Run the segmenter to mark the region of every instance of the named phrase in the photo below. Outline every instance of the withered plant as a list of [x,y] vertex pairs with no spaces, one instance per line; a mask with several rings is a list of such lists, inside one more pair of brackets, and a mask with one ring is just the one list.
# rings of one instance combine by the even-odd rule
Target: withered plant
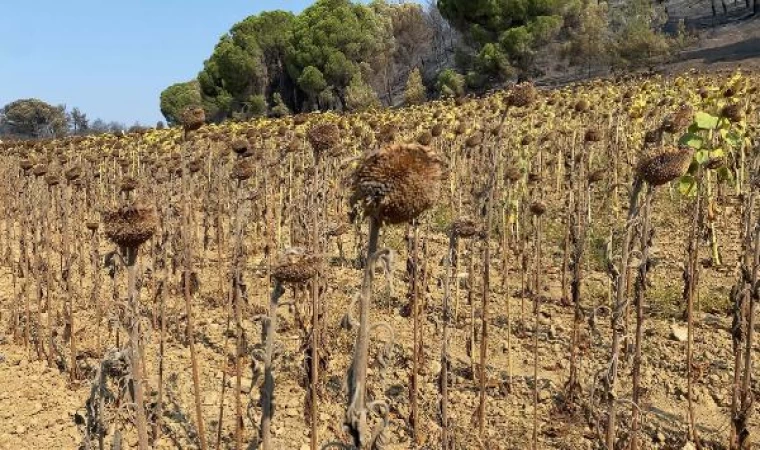
[[118,254],[122,263],[127,269],[128,280],[127,287],[131,320],[130,327],[130,375],[133,387],[139,450],[147,450],[149,447],[145,406],[144,386],[145,374],[142,364],[140,307],[137,284],[137,258],[139,249],[142,244],[152,237],[157,225],[157,219],[155,209],[136,202],[122,206],[117,209],[106,212],[103,218],[106,236],[120,248]]
[[[389,251],[377,251],[379,233],[381,226],[405,223],[413,220],[434,204],[437,199],[443,165],[442,161],[426,147],[414,144],[385,147],[366,154],[353,174],[351,203],[369,218],[369,234],[366,266],[361,290],[359,308],[359,328],[352,361],[348,375],[348,394],[349,402],[344,423],[350,432],[353,446],[357,449],[384,448],[388,438],[384,431],[388,421],[388,404],[383,400],[367,401],[367,373],[370,331],[377,325],[370,325],[370,310],[374,264],[382,258],[388,261]],[[371,428],[367,418],[373,412],[383,417],[376,427]]]

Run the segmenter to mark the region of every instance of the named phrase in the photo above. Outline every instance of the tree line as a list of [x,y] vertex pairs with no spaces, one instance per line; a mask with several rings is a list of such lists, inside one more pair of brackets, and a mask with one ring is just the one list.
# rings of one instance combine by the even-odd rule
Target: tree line
[[423,7],[417,4],[392,4],[379,0],[366,4],[344,0],[319,0],[298,15],[283,11],[271,11],[251,16],[236,24],[221,38],[195,80],[169,86],[161,95],[161,110],[169,123],[177,123],[182,110],[190,105],[202,105],[209,117],[215,120],[230,118],[243,119],[265,114],[278,115],[321,109],[352,110],[395,103],[402,95],[404,84],[413,68],[419,68],[426,79],[432,79],[447,61],[452,61],[458,36],[434,5]]
[[298,15],[283,11],[270,11],[249,17],[234,25],[220,40],[195,79],[170,86],[161,93],[161,110],[169,124],[177,123],[182,110],[189,106],[202,106],[212,120],[237,119],[242,120],[261,115],[279,116],[293,112],[320,110],[358,110],[380,106],[394,106],[409,100],[408,92],[425,93],[422,97],[462,95],[468,91],[481,92],[506,82],[533,79],[555,70],[546,61],[548,53],[565,64],[564,68],[625,68],[666,57],[675,40],[661,32],[666,19],[663,5],[649,0],[630,0],[613,4],[595,0],[515,0],[496,2],[485,0],[440,0],[423,5],[375,0],[366,4],[348,0],[319,0]]
[[[555,76],[605,74],[665,61],[671,54],[691,41],[684,21],[666,26],[670,6],[677,12],[682,9],[681,0],[624,0],[609,2],[597,0],[430,0],[425,4],[372,0],[369,4],[351,0],[319,0],[299,14],[283,11],[269,11],[243,19],[222,36],[195,79],[168,86],[160,95],[160,109],[169,125],[178,124],[182,111],[191,106],[202,106],[211,121],[244,120],[259,116],[277,116],[317,110],[349,111],[419,103],[433,97],[462,96],[469,92],[481,93],[506,83]],[[20,99],[0,108],[0,134],[34,138],[129,130],[123,123],[89,119],[77,107],[68,112],[63,105],[51,105],[36,99]],[[758,8],[756,0],[744,2],[750,13]],[[715,0],[710,0],[716,15]],[[137,123],[131,129],[143,128]]]
[[[146,128],[137,123],[129,127],[119,121],[112,121],[108,122],[101,119],[90,120],[77,106],[68,111],[66,105],[53,105],[35,98],[16,100],[0,108],[0,136],[7,138],[29,139],[54,138],[69,135],[87,135],[131,131]],[[157,126],[164,126],[160,122]]]

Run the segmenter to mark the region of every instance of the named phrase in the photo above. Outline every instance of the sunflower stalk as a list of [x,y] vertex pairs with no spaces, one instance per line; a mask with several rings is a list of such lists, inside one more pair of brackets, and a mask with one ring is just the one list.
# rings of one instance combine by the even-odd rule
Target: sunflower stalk
[[448,346],[449,336],[449,324],[451,320],[450,308],[451,296],[452,260],[456,257],[457,245],[458,239],[454,232],[450,232],[449,241],[449,245],[445,260],[445,272],[443,306],[443,335],[441,351],[441,370],[439,382],[441,422],[442,438],[442,449],[447,450],[451,449],[453,443],[450,436],[448,409],[448,376],[450,363]]
[[696,177],[697,183],[697,192],[692,207],[692,220],[687,249],[687,261],[684,267],[684,289],[683,294],[686,305],[687,335],[686,363],[687,377],[688,425],[688,439],[693,442],[698,442],[695,420],[695,414],[693,402],[693,375],[694,317],[694,303],[698,296],[699,276],[699,238],[702,234],[704,213],[703,209],[704,201],[704,190],[703,175],[702,170]]
[[195,345],[195,333],[192,303],[194,298],[193,280],[194,276],[193,267],[193,244],[191,210],[188,199],[190,192],[187,166],[183,167],[181,183],[182,212],[183,216],[181,233],[183,237],[184,247],[182,279],[183,279],[183,295],[185,302],[185,311],[187,323],[187,342],[190,350],[196,420],[201,450],[206,450],[207,446],[202,407],[201,389],[199,375],[200,370]]
[[367,392],[367,373],[369,346],[371,297],[375,263],[386,251],[377,252],[377,248],[380,226],[379,220],[370,217],[368,253],[361,289],[359,305],[359,328],[353,357],[348,374],[348,396],[349,402],[346,414],[345,423],[352,438],[353,444],[357,449],[364,449],[371,445],[371,436],[368,423]]
[[271,424],[274,414],[274,393],[275,383],[273,365],[274,350],[277,332],[278,320],[277,309],[279,305],[279,301],[284,293],[284,289],[282,285],[279,281],[275,281],[270,299],[269,311],[269,315],[264,324],[265,349],[264,358],[264,381],[260,389],[260,402],[262,413],[260,429],[262,446],[262,450],[272,450]]
[[633,383],[632,392],[631,450],[639,450],[640,407],[641,397],[641,375],[642,363],[643,327],[645,319],[644,314],[644,305],[649,265],[649,253],[654,232],[651,222],[652,217],[651,210],[655,192],[654,187],[650,185],[647,192],[641,212],[641,231],[640,236],[641,258],[635,283],[634,304],[636,311],[636,325],[632,374]]
[[582,324],[584,316],[582,301],[583,268],[585,244],[587,235],[588,223],[584,216],[585,203],[589,201],[589,188],[587,176],[588,156],[584,151],[577,170],[572,170],[571,182],[573,186],[574,197],[572,212],[570,216],[569,228],[570,242],[572,246],[572,253],[571,268],[572,280],[570,284],[572,302],[574,309],[574,316],[571,342],[570,363],[570,372],[568,380],[565,386],[565,400],[569,405],[575,402],[577,396],[581,389],[580,383],[579,350]]
[[732,340],[734,355],[734,373],[732,389],[731,418],[731,429],[728,447],[732,450],[748,450],[752,447],[749,423],[754,399],[751,391],[753,354],[752,346],[755,323],[754,313],[760,296],[758,289],[758,273],[760,269],[760,219],[756,212],[756,203],[758,196],[758,180],[757,171],[760,166],[760,153],[756,149],[750,163],[755,175],[750,178],[750,189],[746,194],[743,207],[742,254],[739,278],[731,293],[733,304]]
[[638,219],[639,208],[638,199],[644,183],[641,178],[636,177],[631,188],[629,200],[629,207],[621,249],[620,267],[616,270],[615,289],[615,304],[611,315],[612,341],[609,370],[606,379],[606,399],[608,415],[605,431],[605,443],[608,450],[614,450],[616,438],[617,392],[617,377],[621,346],[621,339],[623,335],[622,319],[629,302],[626,297],[627,287],[627,274],[630,258],[630,249],[633,238],[635,226]]

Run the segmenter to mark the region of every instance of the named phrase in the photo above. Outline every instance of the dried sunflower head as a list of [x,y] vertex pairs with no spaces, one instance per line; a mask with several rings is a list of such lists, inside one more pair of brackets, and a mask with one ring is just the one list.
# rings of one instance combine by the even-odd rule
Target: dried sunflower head
[[444,169],[443,161],[427,147],[417,144],[401,144],[382,148],[367,154],[359,164],[352,177],[352,188],[351,204],[364,210],[365,214],[378,220],[383,223],[396,224],[411,221],[433,205],[437,200]]
[[272,277],[279,282],[285,284],[301,284],[306,282],[316,276],[320,268],[321,260],[320,256],[309,254],[305,250],[298,248],[292,248],[285,251],[275,264],[272,270]]
[[687,129],[692,122],[694,115],[693,108],[688,105],[682,105],[679,109],[672,114],[668,115],[663,121],[661,128],[664,131],[672,134],[679,133]]
[[105,229],[105,234],[107,238],[119,246],[132,248],[137,247],[152,237],[158,225],[158,219],[155,207],[136,202],[104,213],[103,218]]
[[694,151],[690,148],[685,146],[680,147],[668,146],[663,146],[655,149],[649,152],[642,157],[637,167],[636,174],[652,186],[658,186],[668,183],[685,174],[691,163]]
[[183,111],[182,116],[182,122],[183,128],[187,131],[192,131],[196,130],[200,128],[204,125],[206,119],[205,112],[203,108],[197,107],[189,107]]
[[545,203],[544,203],[540,201],[534,201],[530,206],[530,210],[532,214],[537,216],[541,216],[545,213],[547,208]]
[[468,218],[464,217],[456,220],[450,225],[450,233],[454,236],[460,238],[470,238],[478,235],[481,231],[475,222]]
[[323,123],[311,127],[308,131],[307,138],[317,156],[334,152],[340,141],[341,136],[339,127],[333,123]]
[[744,115],[742,110],[739,104],[735,103],[730,103],[723,107],[721,111],[721,116],[726,118],[730,121],[735,123],[739,122],[743,119]]
[[244,159],[239,159],[235,164],[232,170],[231,176],[235,179],[241,181],[247,180],[253,175],[254,171],[254,164],[249,157]]
[[507,103],[511,106],[518,107],[525,107],[531,105],[535,100],[537,96],[536,90],[532,83],[522,83],[515,86],[510,93],[507,99]]

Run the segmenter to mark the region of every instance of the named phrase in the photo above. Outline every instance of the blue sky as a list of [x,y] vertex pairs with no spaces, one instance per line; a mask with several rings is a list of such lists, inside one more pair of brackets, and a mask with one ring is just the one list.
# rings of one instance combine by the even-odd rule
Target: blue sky
[[148,126],[163,119],[159,109],[159,93],[170,84],[195,78],[220,37],[235,23],[250,15],[266,10],[283,9],[299,12],[314,0],[131,0],[127,3],[108,0],[2,0],[0,8],[0,107],[16,99],[34,97],[55,104],[66,104],[68,108],[79,107],[92,120],[99,118],[123,122],[129,126],[137,121]]

